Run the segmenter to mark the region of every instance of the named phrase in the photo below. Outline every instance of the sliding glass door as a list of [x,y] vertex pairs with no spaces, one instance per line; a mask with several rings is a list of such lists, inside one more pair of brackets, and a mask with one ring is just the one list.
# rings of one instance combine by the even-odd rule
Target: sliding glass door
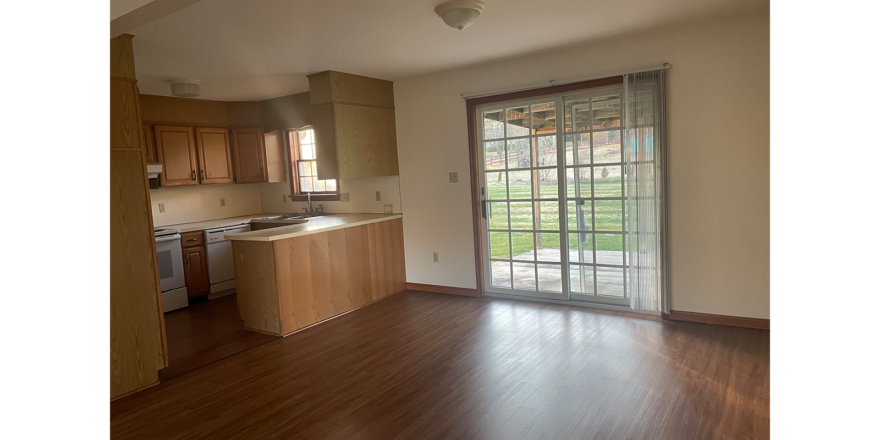
[[547,97],[477,106],[477,138],[480,150],[484,287],[488,293],[521,295],[561,300],[577,300],[616,304],[628,304],[625,282],[624,189],[621,137],[621,89],[617,87],[572,95]]

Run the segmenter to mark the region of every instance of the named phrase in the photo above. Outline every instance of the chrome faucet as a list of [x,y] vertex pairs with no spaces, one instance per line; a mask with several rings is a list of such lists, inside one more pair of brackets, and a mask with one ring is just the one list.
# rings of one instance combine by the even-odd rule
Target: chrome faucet
[[323,214],[323,205],[319,204],[317,209],[312,209],[311,198],[311,193],[307,193],[308,208],[302,208],[305,212],[305,214],[310,216],[321,215]]

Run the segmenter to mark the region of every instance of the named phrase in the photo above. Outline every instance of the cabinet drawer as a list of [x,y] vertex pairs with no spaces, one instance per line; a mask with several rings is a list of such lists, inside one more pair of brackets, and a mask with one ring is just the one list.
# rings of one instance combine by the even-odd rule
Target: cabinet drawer
[[199,246],[204,246],[205,244],[204,231],[194,231],[196,232],[181,233],[181,245],[183,248]]

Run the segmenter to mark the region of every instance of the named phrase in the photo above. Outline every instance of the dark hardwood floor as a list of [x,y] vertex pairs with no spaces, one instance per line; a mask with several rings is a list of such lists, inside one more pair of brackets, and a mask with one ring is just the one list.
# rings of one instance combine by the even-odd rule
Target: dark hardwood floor
[[278,338],[274,336],[245,330],[237,310],[236,298],[234,294],[209,301],[205,300],[193,303],[188,307],[174,311],[165,314],[166,329],[169,357],[169,366],[159,372],[163,381]]
[[278,339],[111,403],[112,438],[163,439],[231,438],[324,439],[724,439],[769,438],[769,331],[666,321],[634,314],[500,299],[477,298],[407,291],[282,339]]

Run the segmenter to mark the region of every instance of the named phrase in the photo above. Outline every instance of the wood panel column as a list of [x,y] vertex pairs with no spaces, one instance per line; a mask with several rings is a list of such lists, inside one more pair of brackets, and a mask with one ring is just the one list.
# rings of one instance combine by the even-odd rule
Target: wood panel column
[[110,263],[111,275],[110,286],[111,324],[110,335],[110,371],[111,399],[125,395],[159,382],[158,370],[167,366],[167,352],[152,219],[138,99],[138,92],[135,74],[131,35],[122,35],[111,40],[110,105],[111,122],[110,127]]

